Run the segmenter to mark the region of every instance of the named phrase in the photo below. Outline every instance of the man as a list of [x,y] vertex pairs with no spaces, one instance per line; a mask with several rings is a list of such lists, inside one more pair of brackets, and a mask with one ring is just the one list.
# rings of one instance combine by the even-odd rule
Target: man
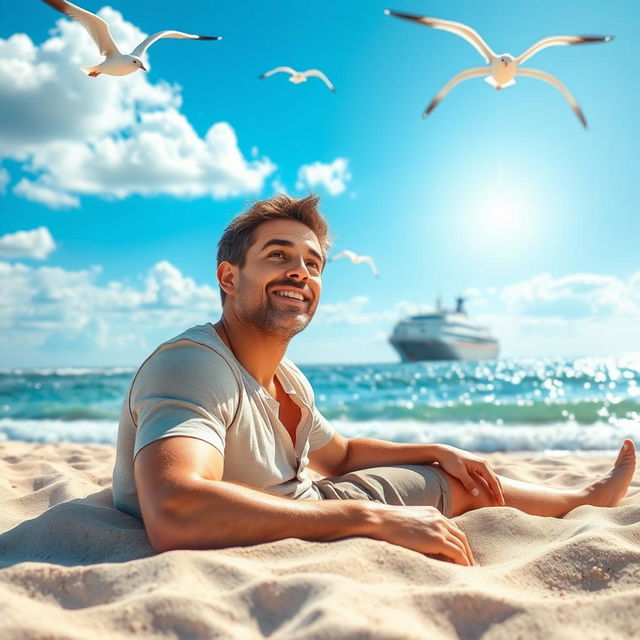
[[[632,441],[626,440],[609,475],[581,490],[559,490],[498,477],[482,458],[449,446],[393,443],[369,438],[344,439],[315,409],[312,389],[303,374],[284,356],[290,340],[311,322],[321,296],[321,277],[330,243],[326,221],[317,209],[317,196],[297,200],[281,195],[259,203],[230,222],[219,243],[217,275],[224,309],[218,323],[197,326],[159,346],[139,368],[123,404],[113,479],[115,507],[142,518],[154,550],[219,548],[260,543],[292,537],[321,542],[359,535],[384,540],[431,556],[464,565],[473,565],[473,554],[463,531],[449,518],[484,506],[509,505],[537,515],[561,516],[582,503],[613,507],[623,498],[634,472],[635,450]],[[325,477],[313,482],[307,473],[307,466]]]

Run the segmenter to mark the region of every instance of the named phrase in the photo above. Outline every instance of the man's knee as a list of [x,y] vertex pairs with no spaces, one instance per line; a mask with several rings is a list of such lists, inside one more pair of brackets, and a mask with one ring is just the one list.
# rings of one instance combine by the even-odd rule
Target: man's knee
[[497,506],[497,501],[486,482],[481,478],[476,476],[473,481],[478,488],[479,494],[475,496],[456,478],[445,472],[449,486],[451,495],[451,507],[452,515],[456,516],[471,510],[492,506]]

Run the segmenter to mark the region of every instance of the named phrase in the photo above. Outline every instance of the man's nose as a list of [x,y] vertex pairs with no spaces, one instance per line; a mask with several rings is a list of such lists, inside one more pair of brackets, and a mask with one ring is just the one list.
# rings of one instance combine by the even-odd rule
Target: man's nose
[[309,272],[302,257],[296,258],[298,259],[293,259],[287,269],[287,276],[293,279],[301,279],[305,280],[309,278]]

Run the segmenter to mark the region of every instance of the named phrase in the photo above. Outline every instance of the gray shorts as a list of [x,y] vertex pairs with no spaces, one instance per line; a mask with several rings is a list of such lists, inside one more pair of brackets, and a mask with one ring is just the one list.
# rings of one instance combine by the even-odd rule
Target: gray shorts
[[314,482],[325,499],[368,499],[392,505],[434,506],[446,517],[451,517],[451,493],[445,473],[434,465],[396,465],[359,470],[341,476],[325,478]]

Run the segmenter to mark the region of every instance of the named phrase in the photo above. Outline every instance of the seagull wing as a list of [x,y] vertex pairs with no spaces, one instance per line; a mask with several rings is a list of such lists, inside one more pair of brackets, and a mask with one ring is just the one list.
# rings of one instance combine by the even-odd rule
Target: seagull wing
[[304,76],[310,76],[317,77],[323,80],[323,81],[328,87],[331,91],[335,93],[335,88],[324,73],[317,69],[311,69],[304,72]]
[[220,40],[221,36],[214,36],[216,37],[189,34],[177,31],[166,30],[154,34],[148,37],[139,44],[130,54],[139,57],[144,54],[146,50],[156,41],[163,38],[182,39],[207,40]]
[[423,117],[428,116],[435,108],[438,104],[450,91],[454,87],[459,83],[463,81],[471,78],[485,75],[489,73],[489,67],[475,67],[461,72],[452,78],[436,95],[423,113]]
[[346,257],[353,261],[356,256],[357,255],[353,252],[348,250],[343,250],[331,257],[330,262]]
[[379,277],[379,273],[378,272],[374,261],[372,257],[368,256],[360,256],[358,262],[363,262],[369,265],[375,277]]
[[65,0],[43,0],[50,6],[71,18],[81,23],[87,30],[97,45],[102,55],[108,57],[121,54],[110,33],[108,24],[100,17]]
[[477,32],[469,26],[456,22],[411,14],[398,12],[389,10],[385,10],[385,14],[422,24],[426,26],[450,32],[460,36],[474,46],[489,64],[496,55]]
[[266,72],[262,74],[259,78],[266,78],[276,73],[283,72],[293,75],[297,73],[294,69],[288,66],[280,66]]
[[561,91],[572,109],[581,122],[585,129],[587,128],[587,122],[585,117],[577,103],[564,84],[552,75],[544,71],[527,68],[519,69],[518,68],[517,75],[522,76],[526,76],[536,78],[547,82]]
[[607,42],[612,40],[614,36],[552,36],[542,39],[530,47],[516,59],[517,65],[521,64],[541,50],[551,46],[585,44],[590,43]]

